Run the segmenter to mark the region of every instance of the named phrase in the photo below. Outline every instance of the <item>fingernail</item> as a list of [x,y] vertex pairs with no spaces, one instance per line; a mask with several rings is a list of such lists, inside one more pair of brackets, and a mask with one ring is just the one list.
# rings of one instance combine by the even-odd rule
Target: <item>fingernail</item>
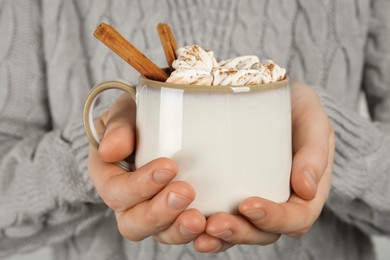
[[246,212],[245,211],[245,215],[249,217],[251,220],[255,220],[256,221],[260,220],[265,217],[266,214],[264,210],[262,209],[257,209],[252,211]]
[[158,171],[153,172],[153,178],[154,182],[158,183],[159,184],[166,183],[171,180],[174,176],[174,174],[173,173],[169,171],[160,170]]
[[171,209],[175,210],[179,210],[184,209],[190,204],[191,200],[184,196],[173,192],[169,192],[168,197],[168,204]]
[[181,234],[186,238],[192,238],[196,236],[198,234],[193,232],[192,232],[185,228],[184,226],[180,225],[179,228]]
[[229,239],[233,234],[234,233],[230,230],[227,230],[218,234],[212,235],[214,236],[224,240]]
[[316,176],[310,171],[306,170],[305,172],[304,170],[304,174],[306,179],[310,185],[311,186],[314,188],[316,188],[317,184]]

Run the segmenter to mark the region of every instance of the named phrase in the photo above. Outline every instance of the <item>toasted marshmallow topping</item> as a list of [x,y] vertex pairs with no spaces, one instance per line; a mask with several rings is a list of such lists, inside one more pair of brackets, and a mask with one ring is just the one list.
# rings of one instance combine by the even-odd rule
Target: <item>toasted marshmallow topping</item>
[[251,68],[257,70],[264,76],[263,79],[263,83],[277,82],[278,81],[285,79],[286,75],[286,69],[282,68],[276,64],[271,60],[267,59],[269,60],[266,60],[262,63],[257,63],[253,64]]
[[174,71],[173,71],[170,76],[165,82],[178,84],[197,85],[211,85],[213,80],[213,78],[209,72],[199,69],[178,69]]
[[172,67],[176,69],[195,69],[202,70],[206,71],[210,73],[213,67],[217,66],[217,62],[213,55],[213,51],[207,51],[198,45],[191,45],[184,48],[179,48],[176,52],[178,59],[173,62]]
[[286,70],[277,65],[271,60],[266,60],[261,63],[258,57],[251,55],[238,57],[222,61],[217,63],[212,51],[208,51],[202,48],[198,45],[192,45],[181,48],[176,51],[178,58],[173,62],[172,66],[175,70],[171,74],[166,82],[179,84],[198,85],[255,85],[276,82],[285,79],[286,75]]
[[253,64],[258,63],[260,62],[258,57],[256,56],[251,55],[249,56],[240,56],[232,59],[224,60],[219,62],[219,66],[223,68],[230,69],[235,69],[239,70],[244,69],[249,69],[251,68]]
[[212,74],[214,79],[212,85],[254,85],[261,84],[262,82],[262,76],[260,72],[256,70],[251,69],[245,70],[230,69],[222,68],[218,68],[214,70]]

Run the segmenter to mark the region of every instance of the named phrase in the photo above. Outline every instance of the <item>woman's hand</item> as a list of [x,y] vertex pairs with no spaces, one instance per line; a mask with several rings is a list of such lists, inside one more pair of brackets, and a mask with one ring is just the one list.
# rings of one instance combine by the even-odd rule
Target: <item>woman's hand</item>
[[207,221],[206,232],[194,240],[194,247],[201,252],[221,252],[236,244],[258,244],[263,245],[273,243],[283,234],[294,237],[298,237],[308,232],[313,224],[319,216],[328,196],[331,186],[334,146],[334,136],[332,127],[316,93],[308,86],[299,83],[291,85],[292,95],[293,162],[291,179],[292,193],[288,201],[280,204],[258,197],[253,197],[243,200],[238,209],[242,215],[233,215],[225,213],[218,213],[211,216]]
[[111,163],[120,161],[132,154],[135,144],[135,104],[129,95],[125,93],[118,100],[99,120],[96,124],[96,128],[102,139],[100,146],[98,151],[91,147],[88,162],[89,175],[99,194],[108,206],[115,211],[119,231],[126,238],[133,241],[139,241],[151,236],[162,243],[179,244],[190,242],[205,231],[206,219],[197,209],[187,209],[188,205],[194,200],[195,196],[193,188],[185,182],[170,182],[178,172],[178,168],[174,161],[167,158],[159,158],[130,173]]

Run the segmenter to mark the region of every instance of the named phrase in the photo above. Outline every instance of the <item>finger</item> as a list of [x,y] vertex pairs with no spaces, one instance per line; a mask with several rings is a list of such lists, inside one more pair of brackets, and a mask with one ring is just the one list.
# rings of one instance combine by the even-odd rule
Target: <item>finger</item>
[[195,209],[188,209],[179,215],[175,222],[165,230],[161,232],[154,236],[155,240],[156,240],[162,243],[173,244],[182,244],[187,243],[194,240],[199,235],[204,232],[206,225],[206,220],[203,214],[199,211]]
[[268,200],[256,197],[249,198],[240,204],[240,212],[258,228],[267,232],[284,234],[295,237],[300,236],[308,232],[320,213],[324,204],[324,198],[319,201],[305,201],[293,194],[288,202],[279,204]]
[[188,184],[184,182],[176,182],[170,184],[153,198],[151,200],[143,202],[124,212],[117,213],[117,220],[119,231],[123,236],[132,241],[139,241],[145,238],[158,233],[172,225],[181,212],[183,212],[195,198],[195,193],[192,187]]
[[334,134],[332,130],[328,138],[329,148],[328,147],[329,153],[327,166],[321,179],[319,182],[317,193],[314,199],[309,201],[305,200],[293,193],[288,202],[279,204],[268,200],[256,197],[252,197],[245,200],[239,205],[239,211],[258,228],[268,232],[275,233],[285,234],[296,237],[300,236],[306,233],[311,227],[320,214],[325,203],[328,197],[330,188],[332,183],[332,169],[335,144],[334,141]]
[[312,98],[301,99],[299,104],[293,106],[293,115],[292,119],[293,129],[293,151],[294,155],[293,162],[291,180],[292,187],[297,195],[307,200],[313,199],[316,193],[318,184],[327,166],[328,158],[329,137],[331,130],[330,124],[326,114],[323,109],[318,97],[310,88],[307,95]]
[[211,216],[207,221],[206,232],[211,235],[232,244],[246,244],[261,245],[265,245],[273,243],[279,239],[280,235],[278,234],[265,232],[259,229],[249,222],[248,220],[241,216],[228,214],[228,213],[221,212]]
[[[314,140],[307,140],[306,144],[298,149],[295,153],[293,159],[291,177],[291,184],[294,191],[297,195],[304,199],[309,200],[313,199],[316,195],[318,184],[327,166],[328,160],[328,146],[327,141],[316,142],[316,144]],[[329,140],[326,136],[324,139]]]
[[101,118],[97,123],[97,128],[103,129],[103,137],[99,146],[99,156],[101,160],[108,162],[117,162],[126,158],[133,152],[135,145],[135,115],[136,107],[135,103],[129,94],[123,94],[115,103]]
[[220,239],[212,236],[206,233],[203,233],[194,240],[194,247],[198,252],[205,253],[216,253],[223,252],[230,248],[234,245]]
[[107,205],[115,211],[120,212],[130,208],[139,203],[151,198],[165,187],[177,174],[178,168],[175,162],[167,158],[161,158],[154,160],[138,169],[134,172],[130,173],[113,164],[102,162],[97,157],[97,151],[91,147],[90,152],[89,167],[89,175],[97,191]]

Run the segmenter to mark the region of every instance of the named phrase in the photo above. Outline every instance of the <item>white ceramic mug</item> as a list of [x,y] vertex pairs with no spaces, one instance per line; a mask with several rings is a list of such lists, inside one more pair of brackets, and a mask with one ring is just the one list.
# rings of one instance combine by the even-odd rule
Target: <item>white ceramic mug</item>
[[198,209],[206,215],[221,211],[236,213],[241,200],[251,196],[258,196],[277,202],[286,202],[290,195],[290,177],[292,158],[291,123],[291,100],[288,79],[274,83],[250,86],[203,86],[181,85],[155,81],[140,77],[139,85],[135,87],[119,81],[111,81],[100,84],[91,91],[84,108],[84,117],[85,129],[91,143],[98,148],[99,140],[92,119],[93,104],[100,93],[111,88],[121,89],[130,93],[135,98],[137,106],[136,118],[137,140],[135,164],[136,169],[158,157],[169,157],[176,161],[179,167],[179,173],[175,180],[184,180],[195,188],[196,198],[190,206]]

